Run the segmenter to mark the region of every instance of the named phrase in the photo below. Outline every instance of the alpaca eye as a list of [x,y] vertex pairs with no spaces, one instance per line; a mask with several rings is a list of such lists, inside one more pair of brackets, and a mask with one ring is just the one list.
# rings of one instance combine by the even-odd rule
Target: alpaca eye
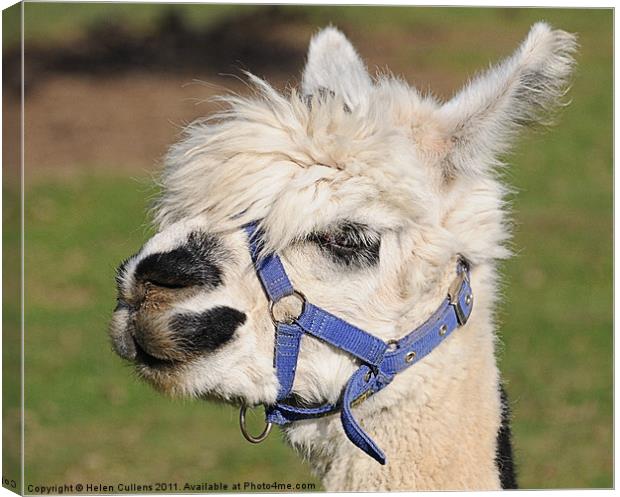
[[345,250],[354,250],[360,247],[359,240],[356,239],[347,234],[341,233],[323,233],[318,236],[319,242],[323,245],[328,247],[337,248]]
[[366,226],[358,223],[347,222],[326,231],[314,233],[309,237],[310,241],[314,242],[336,262],[349,266],[354,265],[359,267],[377,265],[379,258],[380,238],[379,234],[373,231]]

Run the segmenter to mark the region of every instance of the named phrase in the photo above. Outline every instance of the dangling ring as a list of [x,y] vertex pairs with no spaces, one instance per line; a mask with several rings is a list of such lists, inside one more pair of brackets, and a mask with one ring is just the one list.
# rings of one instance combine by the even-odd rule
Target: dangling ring
[[245,417],[247,409],[247,406],[243,405],[240,409],[240,413],[239,420],[241,433],[242,433],[246,440],[254,444],[262,443],[269,435],[272,427],[272,422],[266,422],[266,425],[262,433],[256,437],[252,435],[247,431]]

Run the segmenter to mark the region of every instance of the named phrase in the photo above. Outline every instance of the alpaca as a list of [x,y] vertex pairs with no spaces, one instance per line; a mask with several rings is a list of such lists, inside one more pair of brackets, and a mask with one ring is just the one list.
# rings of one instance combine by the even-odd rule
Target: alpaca
[[[494,308],[498,299],[498,261],[509,256],[505,193],[497,168],[522,127],[547,123],[565,94],[574,63],[575,36],[538,22],[513,56],[477,76],[448,102],[438,102],[388,74],[372,78],[346,36],[331,26],[317,33],[311,41],[300,89],[282,94],[249,73],[253,94],[222,96],[227,110],[189,125],[182,140],[171,148],[161,180],[162,193],[153,210],[157,233],[117,271],[118,301],[109,330],[113,346],[119,355],[135,364],[138,375],[164,393],[222,400],[242,406],[265,406],[272,422],[288,410],[326,414],[286,420],[282,427],[286,440],[306,459],[328,490],[498,489],[515,487],[506,403],[496,362]],[[337,326],[308,330],[301,323],[310,311],[328,316]],[[423,324],[432,343],[425,352],[410,347]],[[401,361],[395,374],[386,373],[386,358]],[[439,311],[452,325],[432,321]]]

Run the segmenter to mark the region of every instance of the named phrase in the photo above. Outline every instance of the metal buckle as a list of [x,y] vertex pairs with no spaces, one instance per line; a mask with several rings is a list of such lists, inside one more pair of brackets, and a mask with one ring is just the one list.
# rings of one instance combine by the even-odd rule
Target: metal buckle
[[261,434],[256,437],[252,435],[247,431],[246,424],[245,415],[247,410],[247,406],[243,405],[240,409],[240,414],[239,418],[240,428],[241,432],[246,440],[254,444],[262,443],[269,435],[272,428],[272,423],[267,421],[265,427]]
[[[293,293],[278,300],[269,302],[269,313],[272,321],[274,325],[283,324],[292,324],[303,314],[307,300],[304,294],[300,291],[294,290]],[[298,299],[301,303],[301,310],[297,316],[289,316],[287,320],[280,321],[275,317],[274,312],[274,305],[280,302],[289,297],[294,297]]]
[[468,319],[468,315],[464,311],[461,306],[459,300],[459,296],[462,289],[463,283],[468,280],[467,270],[464,267],[461,272],[457,276],[453,282],[450,286],[448,290],[449,303],[454,307],[459,325],[465,325]]

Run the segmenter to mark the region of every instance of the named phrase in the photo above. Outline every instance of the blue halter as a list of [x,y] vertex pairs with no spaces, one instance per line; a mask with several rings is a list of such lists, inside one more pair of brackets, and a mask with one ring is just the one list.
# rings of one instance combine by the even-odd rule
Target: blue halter
[[[473,296],[469,281],[469,265],[462,259],[458,260],[457,275],[441,305],[426,322],[399,340],[386,342],[354,326],[307,301],[304,296],[293,288],[280,259],[276,254],[260,254],[261,241],[256,222],[245,227],[250,243],[250,252],[257,273],[270,303],[270,310],[275,327],[274,365],[280,386],[275,405],[266,406],[266,419],[268,427],[272,424],[284,425],[296,421],[320,417],[339,411],[344,432],[351,442],[382,465],[386,463],[385,455],[354,418],[351,409],[388,385],[396,374],[418,362],[447,338],[453,331],[467,322],[473,308]],[[301,339],[304,334],[308,334],[350,354],[360,360],[360,366],[347,382],[340,400],[335,404],[327,404],[317,407],[302,407],[295,405],[291,392],[295,375]],[[288,321],[277,321],[273,316],[273,305],[282,299],[293,295],[302,301],[302,310],[299,316]]]

